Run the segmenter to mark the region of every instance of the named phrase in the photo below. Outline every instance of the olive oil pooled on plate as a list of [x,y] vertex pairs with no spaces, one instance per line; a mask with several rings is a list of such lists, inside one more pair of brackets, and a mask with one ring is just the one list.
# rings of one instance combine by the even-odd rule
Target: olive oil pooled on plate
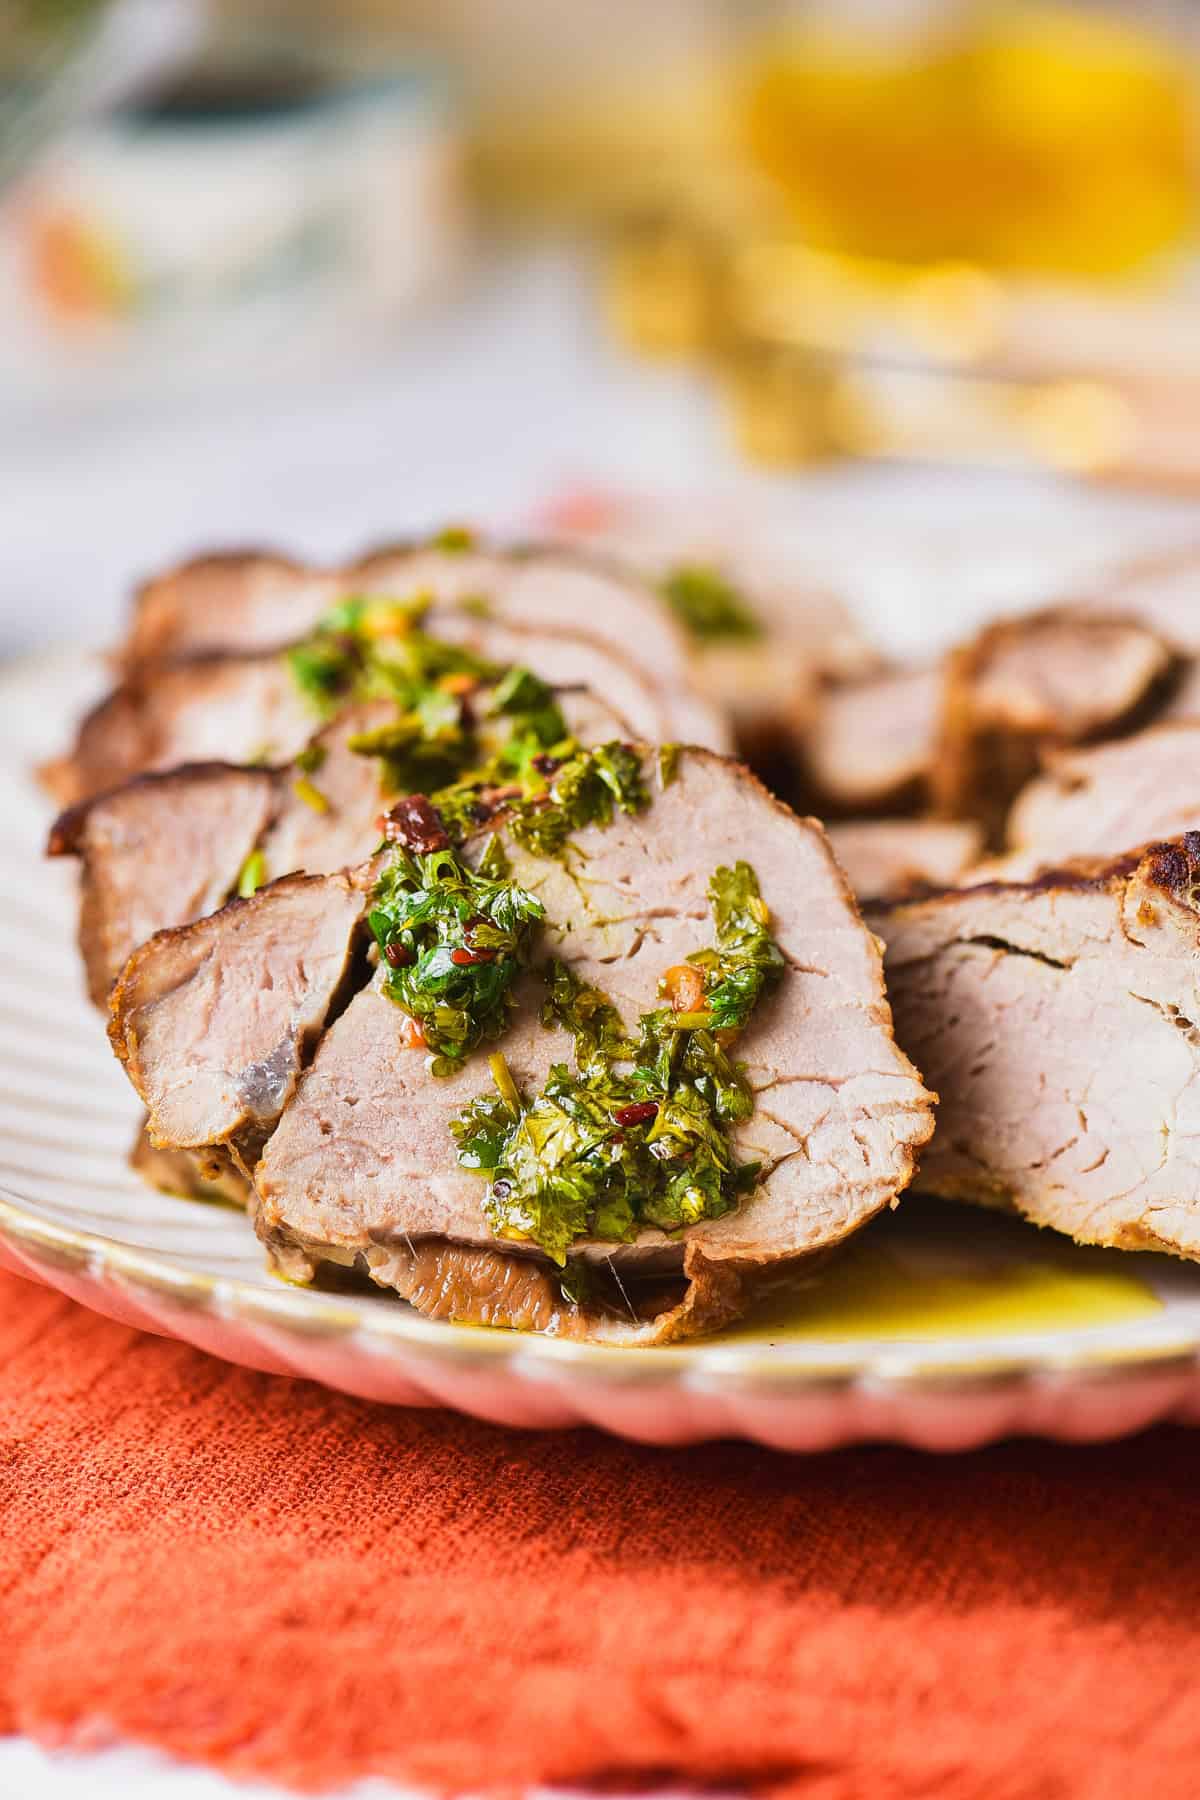
[[903,1202],[897,1214],[878,1221],[814,1269],[772,1289],[740,1324],[721,1336],[723,1340],[937,1340],[1107,1326],[1147,1317],[1161,1311],[1162,1303],[1139,1271],[1144,1258],[1124,1252],[1085,1248],[1057,1241],[1020,1220],[921,1199]]

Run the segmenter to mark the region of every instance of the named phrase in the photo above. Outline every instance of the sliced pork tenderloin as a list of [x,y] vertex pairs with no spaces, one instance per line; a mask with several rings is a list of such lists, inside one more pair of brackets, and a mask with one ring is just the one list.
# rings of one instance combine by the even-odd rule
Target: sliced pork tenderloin
[[983,842],[981,828],[973,822],[921,818],[850,821],[829,826],[829,841],[860,903],[906,896],[919,889],[953,886],[980,856]]
[[1082,616],[1064,611],[1051,611],[998,623],[952,654],[947,662],[939,738],[931,773],[932,802],[945,817],[978,817],[993,848],[1002,845],[1006,812],[1014,796],[1038,769],[1042,757],[1056,747],[1110,737],[1147,721],[1164,702],[1177,663],[1167,642],[1137,620]]
[[[764,1165],[759,1190],[734,1213],[690,1227],[684,1238],[696,1259],[742,1269],[834,1243],[894,1198],[927,1131],[929,1099],[910,1065],[894,1050],[872,939],[865,933],[819,827],[797,820],[733,765],[687,752],[677,779],[645,815],[579,834],[580,874],[507,844],[515,878],[544,902],[553,949],[583,983],[602,987],[628,1024],[655,1005],[658,979],[705,941],[709,926],[705,887],[713,867],[751,856],[788,969],[739,1044],[758,1107],[734,1138],[738,1155]],[[477,1063],[447,1078],[430,1081],[422,1057],[405,1049],[408,1024],[377,976],[331,1027],[257,1172],[260,1230],[319,1258],[325,1247],[362,1256],[431,1237],[474,1246],[496,1246],[482,1211],[482,1183],[449,1157],[450,1122],[489,1082]],[[571,1060],[567,1035],[540,1022],[540,982],[532,976],[502,1050],[520,1091],[537,1092],[552,1063]],[[679,1237],[648,1229],[634,1243],[577,1245],[575,1254],[621,1270],[679,1270],[683,1247]]]
[[939,668],[885,671],[827,688],[815,713],[807,745],[807,767],[816,806],[834,816],[906,812],[927,804],[945,818],[979,820],[992,847],[1002,843],[1004,817],[1014,795],[1037,770],[1041,756],[1059,746],[1102,739],[1137,729],[1163,708],[1180,674],[1179,660],[1159,634],[1135,620],[1099,617],[1059,610],[1000,622],[953,651]]
[[75,855],[81,862],[79,941],[92,1000],[103,1007],[114,977],[136,947],[163,927],[196,918],[221,906],[233,891],[245,859],[276,812],[279,780],[273,771],[238,768],[223,764],[198,764],[171,772],[144,776],[94,801],[85,802],[61,815],[50,832],[49,855]]
[[374,869],[370,866],[349,875],[287,877],[192,924],[158,933],[132,955],[110,995],[109,1041],[148,1110],[147,1133],[153,1146],[165,1149],[227,1148],[239,1167],[248,1169],[293,1092],[303,1066],[349,978]]
[[823,678],[857,677],[879,663],[842,596],[814,576],[801,551],[777,532],[753,530],[691,502],[676,504],[618,496],[567,494],[544,511],[546,527],[569,543],[589,545],[645,572],[676,613],[689,638],[694,682],[698,690],[731,721],[739,751],[761,761],[778,756],[781,743],[797,744]]
[[[206,763],[142,777],[66,811],[52,828],[48,846],[50,855],[74,854],[81,862],[80,945],[92,1000],[104,1006],[115,978],[135,948],[161,929],[183,925],[219,908],[231,895],[256,850],[255,886],[294,872],[331,873],[366,860],[380,841],[379,814],[394,797],[384,760],[352,750],[351,741],[394,720],[393,703],[377,701],[345,709],[306,744],[301,761],[316,768],[249,769]],[[630,737],[630,721],[586,689],[573,689],[557,695],[566,726],[582,745]]]
[[1068,599],[1070,609],[1101,615],[1117,614],[1141,620],[1180,651],[1191,656],[1200,655],[1200,547],[1193,543],[1133,558],[1119,566],[1107,578],[1096,582],[1091,592]]
[[[834,1244],[896,1199],[931,1128],[931,1097],[893,1040],[875,940],[864,927],[820,827],[790,814],[735,765],[701,751],[685,751],[675,779],[644,813],[579,830],[571,868],[506,839],[513,877],[546,905],[542,954],[562,958],[580,980],[601,986],[630,1026],[656,1004],[659,978],[712,936],[705,886],[716,866],[751,859],[788,967],[738,1043],[757,1108],[733,1136],[737,1157],[763,1163],[758,1188],[733,1211],[671,1235],[645,1228],[634,1242],[578,1242],[571,1255],[616,1273],[684,1283],[641,1336],[697,1330],[738,1308],[749,1271]],[[238,1142],[266,1124],[258,1074],[254,1109],[245,1105],[246,1068],[273,1067],[281,1116],[256,1172],[257,1223],[276,1254],[301,1265],[350,1261],[410,1294],[438,1286],[410,1257],[431,1243],[542,1262],[537,1252],[494,1237],[483,1214],[484,1182],[458,1165],[449,1124],[471,1099],[491,1090],[486,1058],[478,1054],[456,1073],[434,1079],[413,1044],[409,1016],[386,995],[381,967],[329,1025],[294,1095],[283,1092],[294,1073],[295,1015],[328,1017],[335,980],[296,988],[296,971],[314,966],[307,942],[323,915],[318,883],[283,883],[184,932],[163,935],[137,954],[113,996],[113,1039],[148,1107],[155,1136],[162,1143]],[[518,1089],[534,1094],[555,1062],[572,1060],[567,1033],[541,1023],[541,978],[531,971],[517,986],[518,1007],[500,1046]],[[245,1029],[251,1010],[235,997],[219,1017],[212,1004],[262,980],[262,947],[272,941],[289,1001]],[[376,877],[374,869],[325,881],[341,911],[323,935],[344,944],[356,887],[360,913]],[[292,915],[271,924],[277,906]]]
[[71,753],[41,767],[41,779],[58,803],[67,808],[116,787],[139,774],[201,762],[285,762],[301,750],[319,721],[282,660],[275,655],[232,659],[190,659],[141,671],[124,681],[84,717]]
[[183,656],[277,651],[307,635],[334,602],[357,593],[406,600],[429,596],[439,607],[467,604],[522,630],[576,630],[629,658],[660,684],[682,690],[688,682],[687,645],[683,634],[650,586],[616,565],[561,547],[517,549],[482,548],[467,540],[460,549],[429,544],[385,547],[338,569],[313,570],[277,557],[252,553],[199,559],[148,582],[140,591],[122,659],[128,668]]
[[938,668],[882,669],[855,679],[826,685],[816,698],[804,743],[805,778],[816,807],[830,817],[912,811],[926,803],[942,705],[942,676]]
[[335,571],[311,568],[275,552],[252,550],[211,553],[194,558],[144,582],[135,594],[132,624],[117,659],[126,671],[183,658],[276,650],[300,637],[344,592]]
[[1045,875],[1032,883],[994,883],[871,912],[871,920],[886,941],[886,974],[899,1040],[940,1092],[937,1130],[921,1161],[920,1186],[940,1196],[1017,1209],[1033,1221],[1091,1244],[1167,1250],[1200,1257],[1200,839],[1195,834],[1112,863]]
[[[66,807],[117,786],[142,772],[215,759],[236,762],[286,763],[304,749],[320,719],[299,687],[285,658],[273,652],[167,663],[135,672],[83,720],[72,754],[42,768],[43,779],[56,799]],[[694,695],[662,686],[645,673],[635,656],[623,656],[586,632],[527,629],[446,607],[430,613],[423,625],[429,635],[462,646],[499,665],[526,665],[554,687],[583,687],[602,697],[633,733],[652,741],[697,741],[719,750],[728,747],[725,723]]]
[[1135,558],[1096,585],[1094,592],[1069,602],[1076,610],[1091,614],[1115,613],[1136,618],[1166,640],[1183,660],[1183,666],[1159,716],[1162,721],[1200,718],[1200,548],[1194,544]]
[[1200,827],[1200,724],[1164,724],[1125,738],[1087,748],[1059,751],[1048,757],[1045,772],[1020,793],[1008,819],[1008,849],[1027,868],[1053,867],[1076,857],[1109,857],[1149,841],[1178,836]]

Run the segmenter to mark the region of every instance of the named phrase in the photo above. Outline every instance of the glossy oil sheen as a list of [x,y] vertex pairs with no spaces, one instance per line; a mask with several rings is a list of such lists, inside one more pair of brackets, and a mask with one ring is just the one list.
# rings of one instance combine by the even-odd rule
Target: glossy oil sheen
[[881,1220],[816,1270],[770,1292],[744,1323],[725,1335],[733,1339],[849,1341],[868,1339],[923,1341],[1099,1327],[1147,1317],[1161,1311],[1162,1303],[1139,1272],[1141,1257],[1054,1243],[1030,1226],[1005,1218],[971,1218],[971,1252],[956,1255],[944,1228],[958,1210],[910,1200],[907,1215]]

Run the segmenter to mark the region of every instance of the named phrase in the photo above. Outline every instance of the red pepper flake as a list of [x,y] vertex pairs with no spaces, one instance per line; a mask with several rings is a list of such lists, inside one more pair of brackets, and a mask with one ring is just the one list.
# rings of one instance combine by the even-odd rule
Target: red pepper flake
[[383,953],[388,964],[395,969],[411,965],[415,959],[413,952],[405,946],[398,942],[389,942],[384,946]]
[[494,962],[497,952],[493,949],[472,949],[465,946],[452,950],[450,960],[457,966],[468,966]]
[[613,1111],[612,1116],[615,1123],[623,1128],[627,1128],[650,1123],[656,1118],[659,1110],[658,1103],[651,1101],[629,1103]]
[[400,1027],[400,1041],[403,1049],[418,1050],[428,1048],[421,1022],[410,1015],[402,1015]]
[[383,834],[389,842],[398,843],[418,854],[426,854],[449,848],[449,835],[437,810],[425,796],[417,794],[400,799],[383,817]]

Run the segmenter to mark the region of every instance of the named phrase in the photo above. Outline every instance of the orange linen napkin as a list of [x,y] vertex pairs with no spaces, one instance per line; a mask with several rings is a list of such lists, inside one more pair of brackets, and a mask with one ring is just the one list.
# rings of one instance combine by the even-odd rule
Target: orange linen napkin
[[819,1800],[921,1796],[1189,1800],[1200,1790],[1200,1533],[1196,1473],[1200,1437],[1164,1428],[1118,1447],[1076,1449],[1025,1442],[948,1460],[883,1447],[794,1459],[733,1443],[673,1452],[632,1447],[586,1431],[523,1436],[444,1414],[384,1410],[296,1381],[239,1371],[175,1343],[137,1335],[17,1278],[0,1276],[0,1729],[56,1740],[137,1739],[230,1772],[316,1788],[372,1774],[475,1791],[546,1781],[741,1785]]

